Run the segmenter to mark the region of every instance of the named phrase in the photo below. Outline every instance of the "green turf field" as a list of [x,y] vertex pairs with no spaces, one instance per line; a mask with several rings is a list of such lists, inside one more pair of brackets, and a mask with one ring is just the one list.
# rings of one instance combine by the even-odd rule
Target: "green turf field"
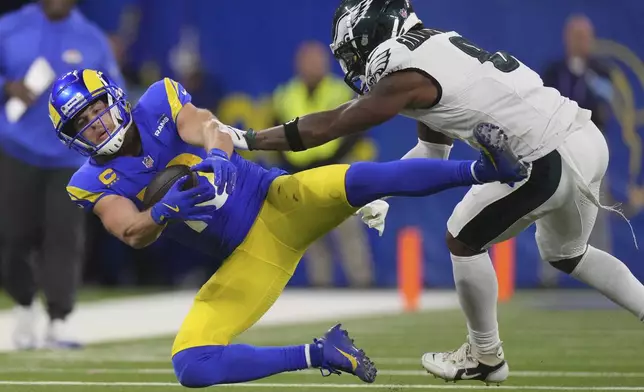
[[[644,391],[644,326],[627,313],[617,310],[541,310],[518,302],[500,307],[501,329],[512,377],[500,387],[474,382],[448,384],[428,376],[419,365],[419,359],[424,350],[455,349],[464,341],[465,333],[460,311],[446,311],[378,318],[350,320],[344,323],[360,346],[375,360],[380,372],[374,385],[360,384],[352,376],[346,375],[322,378],[316,370],[305,371],[276,376],[250,384],[242,384],[218,389],[246,391],[343,391],[362,389],[369,391],[442,390],[460,391],[479,390],[554,391]],[[74,391],[146,391],[163,392],[183,389],[176,384],[169,361],[171,338],[95,346],[80,352],[63,353],[42,351],[27,353],[5,354],[0,356],[0,391],[49,391],[53,392]],[[331,324],[257,328],[244,334],[238,341],[261,345],[305,343],[323,332]]]
[[[86,287],[79,291],[78,296],[78,302],[84,303],[87,302],[93,302],[108,299],[115,299],[149,294],[167,291],[160,288],[150,287],[152,288],[116,288]],[[8,295],[4,292],[0,292],[0,310],[13,308],[14,304]]]

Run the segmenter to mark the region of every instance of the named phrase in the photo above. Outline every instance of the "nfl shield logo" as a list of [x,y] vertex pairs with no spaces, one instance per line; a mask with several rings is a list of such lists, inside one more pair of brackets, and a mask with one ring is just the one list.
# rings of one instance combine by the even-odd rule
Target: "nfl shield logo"
[[154,162],[153,158],[149,155],[145,157],[142,162],[146,168],[151,168],[154,166]]

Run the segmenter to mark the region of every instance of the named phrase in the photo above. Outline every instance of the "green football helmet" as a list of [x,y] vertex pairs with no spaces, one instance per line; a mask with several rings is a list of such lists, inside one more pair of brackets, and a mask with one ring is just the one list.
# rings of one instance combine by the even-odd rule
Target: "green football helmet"
[[363,94],[367,91],[364,79],[369,56],[377,46],[386,41],[404,34],[417,26],[422,26],[422,22],[414,12],[409,0],[342,0],[335,13],[333,25],[331,49],[335,57],[339,62],[345,74],[345,82],[355,91],[359,94]]

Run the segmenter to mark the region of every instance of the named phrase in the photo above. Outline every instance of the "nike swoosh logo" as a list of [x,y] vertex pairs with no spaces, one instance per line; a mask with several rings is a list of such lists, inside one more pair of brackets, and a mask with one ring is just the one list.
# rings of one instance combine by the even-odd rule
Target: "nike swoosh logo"
[[174,206],[174,207],[169,205],[165,203],[162,204],[167,207],[171,210],[175,212],[179,212],[180,210],[178,206]]
[[358,364],[356,358],[353,356],[336,347],[335,348],[336,350],[346,358],[349,360],[352,366],[352,370],[355,371],[357,368]]
[[465,374],[461,375],[461,379],[466,380],[475,378],[481,375],[482,373],[469,374],[463,373]]

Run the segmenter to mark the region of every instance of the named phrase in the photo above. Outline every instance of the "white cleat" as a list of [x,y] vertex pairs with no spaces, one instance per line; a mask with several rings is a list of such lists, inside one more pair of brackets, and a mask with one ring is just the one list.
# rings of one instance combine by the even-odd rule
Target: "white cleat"
[[449,352],[437,352],[424,354],[421,360],[423,367],[431,374],[446,381],[477,380],[489,384],[499,384],[507,379],[509,375],[509,366],[505,360],[501,342],[496,349],[496,354],[479,355],[472,351],[473,346],[470,344],[469,340],[461,346],[458,350]]
[[23,306],[17,306],[14,310],[15,327],[12,338],[15,348],[19,350],[32,350],[36,348],[37,342],[35,331],[36,317],[35,309],[31,306],[27,307]]
[[69,350],[80,349],[84,346],[75,339],[73,339],[69,332],[69,327],[67,321],[57,319],[49,322],[45,337],[45,347],[54,350]]

